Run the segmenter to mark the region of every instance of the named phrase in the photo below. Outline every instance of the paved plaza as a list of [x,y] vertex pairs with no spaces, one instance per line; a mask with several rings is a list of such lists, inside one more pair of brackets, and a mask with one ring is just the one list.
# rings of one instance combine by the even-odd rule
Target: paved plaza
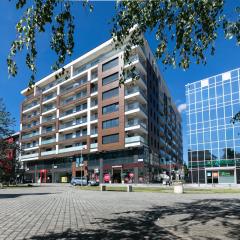
[[8,189],[4,189],[0,190],[0,239],[33,239],[37,240],[44,239],[108,239],[112,240],[119,239],[214,239],[240,239],[240,194],[190,194],[178,195],[162,193],[112,192],[83,191],[69,186],[54,185],[28,188]]

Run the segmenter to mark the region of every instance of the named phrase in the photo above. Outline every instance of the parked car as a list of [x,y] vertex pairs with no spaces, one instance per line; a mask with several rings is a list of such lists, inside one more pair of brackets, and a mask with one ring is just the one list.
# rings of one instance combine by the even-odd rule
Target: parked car
[[78,185],[83,186],[87,186],[88,182],[87,183],[87,178],[83,177],[84,178],[78,177],[73,177],[71,180],[71,184],[74,186]]
[[88,183],[89,186],[99,186],[99,182],[95,180],[89,180]]

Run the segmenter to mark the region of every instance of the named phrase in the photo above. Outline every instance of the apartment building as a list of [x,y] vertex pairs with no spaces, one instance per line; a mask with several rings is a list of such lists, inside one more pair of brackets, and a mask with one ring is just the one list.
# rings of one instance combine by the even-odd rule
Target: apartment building
[[[65,75],[57,79],[56,75],[60,70],[49,75],[36,83],[33,89],[25,89],[21,92],[25,97],[21,111],[21,134],[20,138],[21,146],[24,151],[20,159],[24,162],[27,175],[35,181],[52,182],[60,182],[69,181],[71,177],[83,175],[89,178],[98,178],[102,181],[123,182],[145,182],[154,181],[163,170],[167,170],[169,161],[176,168],[182,164],[182,147],[181,118],[179,114],[156,64],[155,60],[146,40],[143,47],[133,47],[129,63],[124,62],[122,50],[116,50],[113,45],[113,41],[109,40],[91,51],[65,66]],[[123,85],[119,86],[119,78],[123,70],[136,66],[135,71],[140,80],[133,81],[130,76]]]
[[240,183],[240,127],[239,123],[232,124],[231,120],[234,115],[239,112],[240,97],[239,92],[240,69],[233,70],[192,83],[186,85],[187,111],[188,137],[188,156],[189,168],[191,175],[191,181],[194,183],[208,183],[233,184]]

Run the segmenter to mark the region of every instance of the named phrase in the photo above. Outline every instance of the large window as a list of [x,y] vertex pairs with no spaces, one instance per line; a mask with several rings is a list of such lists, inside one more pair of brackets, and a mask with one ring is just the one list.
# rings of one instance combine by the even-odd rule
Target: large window
[[106,144],[119,142],[119,134],[113,134],[111,135],[103,136],[102,139],[102,144]]
[[114,58],[116,59],[113,59],[110,61],[102,65],[102,70],[103,72],[108,70],[116,66],[117,66],[119,61],[118,62],[118,58]]
[[102,94],[102,99],[104,100],[117,96],[119,93],[119,88],[118,87],[113,89],[112,89],[103,93]]
[[106,85],[117,80],[118,80],[118,72],[115,73],[106,77],[102,79],[102,85]]
[[104,129],[111,128],[119,126],[119,118],[117,118],[108,120],[102,122],[102,128]]
[[102,110],[102,114],[106,114],[118,111],[119,109],[119,103],[113,103],[115,104],[108,105],[103,107]]

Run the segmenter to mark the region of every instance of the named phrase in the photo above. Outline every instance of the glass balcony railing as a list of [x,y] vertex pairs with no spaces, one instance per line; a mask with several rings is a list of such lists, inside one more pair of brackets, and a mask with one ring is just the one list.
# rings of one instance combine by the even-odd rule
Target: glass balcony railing
[[63,94],[73,90],[74,89],[79,87],[86,83],[87,83],[87,78],[88,77],[84,78],[78,81],[73,83],[73,84],[66,86],[65,87],[61,89],[61,94]]
[[70,122],[60,125],[60,129],[62,129],[77,125],[82,124],[87,122],[87,118],[84,118],[82,119]]
[[125,110],[126,111],[128,111],[140,108],[146,115],[147,113],[147,111],[145,107],[139,103],[137,102],[134,103],[126,105]]
[[29,154],[21,155],[20,159],[21,158],[22,159],[26,159],[36,157],[38,156],[38,153],[32,153],[34,154]]
[[52,143],[56,142],[56,140],[54,137],[53,139],[43,140],[42,140],[41,144],[43,145]]
[[130,120],[126,123],[126,127],[132,127],[138,125],[139,125],[146,129],[147,127],[146,123],[137,119],[133,119],[135,120]]
[[85,92],[81,92],[75,95],[61,101],[61,105],[65,105],[69,103],[78,99],[79,99],[83,98],[87,96],[87,91],[83,91]]
[[98,104],[98,100],[94,100],[96,101],[91,101],[91,107],[97,106]]
[[95,87],[91,88],[91,94],[98,91],[98,86],[93,86]]
[[54,98],[58,95],[56,94],[53,94],[43,97],[43,102]]
[[56,119],[55,115],[54,117],[47,118],[43,118],[42,121],[42,123],[49,122],[50,122]]
[[31,138],[35,136],[38,136],[39,134],[39,132],[35,132],[37,133],[33,133],[25,135],[22,136],[22,139],[26,139]]
[[33,103],[26,105],[28,106],[23,106],[23,111],[25,111],[34,107],[40,104],[38,103],[40,102],[31,102]]
[[90,134],[93,135],[98,134],[98,129],[91,129]]
[[91,121],[97,120],[98,119],[98,115],[91,115],[90,120],[91,118]]
[[145,139],[141,136],[134,136],[130,137],[126,137],[125,140],[126,145],[128,143],[141,142],[147,144],[147,140]]
[[81,146],[76,146],[72,147],[59,149],[59,153],[62,153],[76,151],[80,151],[84,149],[87,149],[87,145],[79,145]]
[[70,75],[66,75],[68,76],[63,76],[58,79],[55,80],[46,85],[47,86],[42,87],[42,92],[46,91],[51,88],[61,83],[67,79],[70,78]]
[[49,133],[50,133],[56,130],[54,126],[53,128],[49,129],[42,129],[42,134]]
[[90,148],[93,149],[98,147],[98,143],[92,143],[91,145],[90,143]]
[[24,145],[22,146],[22,150],[30,149],[31,148],[38,147],[38,144],[32,144],[28,145]]
[[31,128],[39,125],[39,122],[36,122],[36,123],[28,125],[23,125],[22,129],[24,130],[29,129]]
[[147,100],[147,97],[145,92],[139,87],[132,87],[125,90],[125,96],[127,96],[134,93],[139,92],[140,92],[143,97]]
[[43,151],[41,152],[41,156],[51,155],[56,154],[56,150],[52,150],[50,151]]
[[145,69],[146,64],[145,59],[144,61],[143,57],[140,56],[142,55],[136,54],[132,56],[130,56],[129,61],[130,62],[125,63],[125,65],[131,63],[133,63],[135,61],[139,61]]
[[92,72],[91,75],[91,80],[98,78],[98,72]]
[[87,109],[87,105],[85,104],[86,105],[82,105],[77,108],[71,109],[64,112],[60,114],[60,117],[62,117],[70,115],[74,113],[76,113]]
[[61,141],[69,140],[72,139],[76,139],[82,137],[87,136],[87,132],[81,132],[81,133],[74,135],[67,137],[69,136],[62,136],[58,139]]
[[52,106],[50,106],[43,108],[43,113],[51,110],[56,108],[56,106],[54,105]]

